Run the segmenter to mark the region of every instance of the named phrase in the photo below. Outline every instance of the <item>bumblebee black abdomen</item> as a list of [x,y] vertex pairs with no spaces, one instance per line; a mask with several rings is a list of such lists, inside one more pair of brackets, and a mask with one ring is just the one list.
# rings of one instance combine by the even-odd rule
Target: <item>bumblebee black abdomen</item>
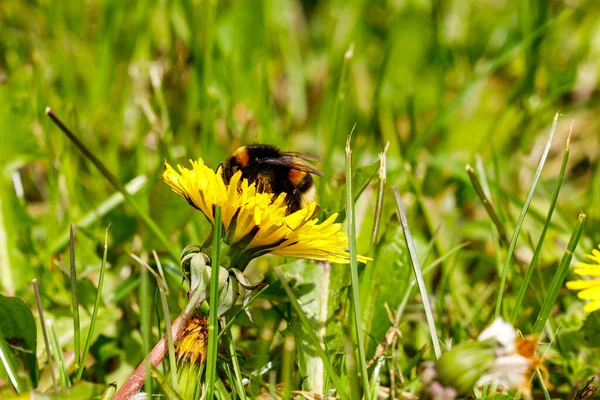
[[306,201],[310,201],[314,191],[314,184],[311,173],[322,175],[318,170],[303,161],[302,157],[317,159],[317,157],[301,153],[294,153],[282,152],[274,146],[266,145],[251,145],[238,148],[229,159],[222,164],[222,175],[226,185],[237,171],[242,171],[242,178],[246,179],[251,183],[255,183],[259,191],[278,195],[285,192],[288,214],[300,210]]

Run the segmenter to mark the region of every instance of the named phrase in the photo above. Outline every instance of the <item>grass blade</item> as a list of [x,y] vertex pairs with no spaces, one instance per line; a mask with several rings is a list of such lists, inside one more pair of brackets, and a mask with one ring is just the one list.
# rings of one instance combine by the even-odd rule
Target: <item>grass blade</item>
[[170,253],[174,260],[178,260],[180,254],[162,232],[162,231],[154,221],[138,204],[133,197],[117,179],[104,165],[77,137],[63,122],[60,118],[53,113],[49,107],[46,107],[46,113],[52,120],[75,145],[82,152],[85,157],[89,159],[107,180],[120,192],[136,213],[145,223],[148,227]]
[[378,240],[382,214],[386,180],[386,170],[387,152],[389,148],[389,142],[387,142],[383,152],[379,154],[380,164],[378,175],[379,175],[379,182],[375,209],[374,220],[369,248],[369,257],[373,258]]
[[[410,282],[405,294],[400,303],[394,316],[396,324],[399,324],[401,318],[407,305],[409,300],[414,294],[414,290],[417,283],[415,277],[413,277]],[[423,276],[431,271],[445,260],[469,244],[465,242],[458,245],[451,249],[446,253],[423,268]]]
[[[144,354],[149,354],[151,346],[151,335],[152,331],[151,320],[151,302],[150,283],[148,277],[148,269],[142,268],[140,272],[140,282],[138,298],[140,311],[141,328],[142,338],[142,348]],[[149,358],[145,358],[146,368],[146,373],[144,381],[144,389],[146,393],[150,394],[153,392],[151,379],[149,379],[151,375],[151,364]]]
[[361,374],[363,389],[363,394],[367,400],[371,398],[369,389],[368,372],[367,372],[363,330],[360,305],[358,269],[356,237],[355,214],[352,191],[352,153],[350,143],[351,143],[352,131],[348,136],[346,144],[346,218],[348,233],[350,261],[351,274],[352,306],[354,313],[354,324],[358,347],[358,360]]
[[496,305],[495,314],[495,318],[500,317],[503,296],[509,268],[511,261],[521,229],[523,223],[533,197],[534,192],[551,146],[552,141],[556,128],[559,114],[556,112],[552,125],[548,139],[541,157],[532,183],[525,202],[518,219],[503,266],[501,280]]
[[521,308],[522,303],[533,273],[540,255],[544,240],[547,233],[557,200],[562,184],[570,151],[570,132],[568,137],[561,167],[553,196],[552,197],[545,223],[543,228],[528,269],[520,286],[516,301],[510,318],[511,323],[513,326]]
[[433,315],[430,304],[427,291],[423,277],[423,275],[418,258],[416,249],[408,224],[402,203],[400,195],[396,187],[394,187],[394,192],[398,211],[408,249],[409,250],[411,263],[422,299],[428,325],[436,359],[439,359],[441,355],[441,349]]
[[78,370],[81,362],[80,355],[80,322],[79,311],[77,279],[75,261],[74,236],[74,226],[72,222],[70,225],[70,274],[71,284],[72,306],[74,330],[74,353],[76,370]]
[[534,325],[532,333],[537,334],[541,333],[547,320],[549,317],[550,313],[567,273],[573,256],[582,233],[586,217],[585,213],[581,212],[578,217],[578,220],[566,250],[560,262],[542,306]]
[[237,393],[242,400],[246,400],[246,396],[244,388],[243,383],[242,375],[239,363],[233,338],[230,332],[226,337],[227,346],[229,350],[232,362],[232,367],[234,371],[234,378],[233,380]]
[[539,368],[536,368],[536,374],[538,378],[544,394],[544,399],[547,400],[551,400],[551,397],[547,388],[542,374]]
[[76,380],[80,380],[82,375],[91,342],[91,338],[92,338],[95,327],[98,311],[101,302],[102,292],[104,277],[106,266],[108,243],[108,231],[110,226],[106,228],[104,249],[98,284],[97,292],[89,330],[84,347],[80,365],[76,372]]
[[40,321],[48,361],[51,375],[55,390],[58,389],[58,384],[52,360],[46,324],[41,303],[41,298],[39,293],[39,289],[37,279],[33,279],[33,283],[36,300]]
[[62,353],[60,344],[55,330],[51,319],[48,322],[48,330],[49,328],[51,342],[50,343],[53,349],[54,358],[57,365],[58,370],[59,374],[59,380],[62,390],[72,385],[71,384],[68,373],[63,354]]
[[492,221],[496,227],[503,243],[508,246],[509,242],[504,227],[497,214],[491,201],[486,194],[475,172],[471,166],[467,164],[466,170],[469,177],[478,196],[479,197]]
[[207,391],[206,400],[213,400],[216,377],[216,367],[218,350],[218,289],[219,281],[220,253],[222,230],[222,211],[221,206],[216,204],[214,214],[214,226],[211,264],[210,299],[208,346],[206,369],[207,373],[206,378]]
[[309,322],[291,288],[278,268],[275,268],[275,271],[282,284],[283,288],[290,299],[291,304],[299,318],[306,331],[308,340],[312,343],[323,362],[330,379],[336,389],[338,394],[341,399],[346,399],[348,398],[340,383],[339,379],[326,352],[321,345]]

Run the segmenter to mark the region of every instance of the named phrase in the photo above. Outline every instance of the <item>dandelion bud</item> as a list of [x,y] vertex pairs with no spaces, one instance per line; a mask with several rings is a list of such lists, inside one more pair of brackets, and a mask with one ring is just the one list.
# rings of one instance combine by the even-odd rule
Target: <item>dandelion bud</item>
[[[210,261],[209,257],[204,253],[200,251],[198,246],[188,246],[184,250],[181,262],[182,268],[186,277],[190,283],[189,295],[199,290],[204,293],[200,298],[210,301],[210,286],[211,276],[215,268],[209,265]],[[218,293],[218,316],[222,315],[234,306],[239,296],[239,286],[238,279],[234,273],[220,266],[217,269],[219,274]]]

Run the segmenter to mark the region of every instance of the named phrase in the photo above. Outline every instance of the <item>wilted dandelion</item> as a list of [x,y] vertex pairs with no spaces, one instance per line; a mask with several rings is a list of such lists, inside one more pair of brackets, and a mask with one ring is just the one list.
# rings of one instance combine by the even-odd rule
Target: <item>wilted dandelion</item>
[[208,349],[208,319],[195,313],[187,322],[181,338],[176,345],[176,353],[178,362],[177,371],[177,390],[182,399],[191,398],[197,398],[196,393],[199,389],[197,384],[199,374],[203,371]]
[[187,322],[185,329],[176,347],[176,352],[178,360],[184,360],[194,364],[203,364],[206,358],[208,343],[208,325],[207,318],[199,315],[193,315]]
[[591,264],[581,262],[576,264],[575,274],[588,277],[593,277],[596,279],[583,279],[567,282],[566,287],[571,290],[576,290],[580,292],[576,295],[581,299],[592,300],[584,306],[584,310],[589,313],[600,309],[600,278],[600,251],[596,249],[592,249],[592,254],[586,254],[586,257],[594,262]]

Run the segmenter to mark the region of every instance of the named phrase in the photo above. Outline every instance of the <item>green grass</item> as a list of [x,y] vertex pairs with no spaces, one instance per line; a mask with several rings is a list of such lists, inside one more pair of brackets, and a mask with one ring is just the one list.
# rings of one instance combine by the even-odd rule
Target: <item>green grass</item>
[[554,118],[550,133],[543,152],[538,164],[536,172],[530,188],[528,192],[526,200],[520,213],[508,249],[505,262],[502,269],[501,280],[495,310],[495,317],[498,318],[501,314],[501,308],[506,281],[514,252],[522,227],[525,218],[529,209],[535,190],[538,181],[540,176],[548,154],[550,150],[552,142],[555,132],[558,120],[558,112]]
[[[597,36],[600,5],[595,1],[551,2],[539,0],[491,2],[292,0],[270,1],[151,1],[133,2],[81,2],[11,1],[0,4],[0,292],[26,301],[36,317],[39,393],[65,388],[70,393],[114,393],[113,381],[120,389],[171,324],[194,311],[180,267],[180,251],[190,244],[210,243],[211,224],[161,181],[164,160],[174,166],[200,157],[214,169],[241,144],[265,143],[321,156],[326,179],[315,177],[321,219],[339,211],[338,220],[350,237],[351,265],[328,265],[267,255],[254,260],[246,271],[250,283],[267,283],[227,313],[218,334],[211,330],[210,359],[202,371],[201,392],[221,398],[254,398],[259,395],[300,396],[300,391],[334,394],[341,398],[376,397],[384,392],[422,394],[422,362],[434,360],[453,346],[472,341],[498,315],[507,316],[523,335],[538,334],[550,382],[533,381],[534,398],[566,398],[597,374],[597,317],[583,312],[584,301],[565,288],[564,282],[575,278],[571,267],[600,243],[600,163],[597,154],[598,109]],[[15,336],[0,320],[0,352],[15,352],[0,367],[0,399],[33,390]],[[146,390],[176,398],[173,350],[154,368],[145,363]],[[406,218],[401,223],[393,188],[401,193]],[[345,165],[345,142],[352,130],[352,159]],[[374,258],[366,266],[354,261],[355,254]],[[176,341],[181,326],[174,327],[169,341]],[[39,306],[31,281],[39,285]],[[213,307],[211,328],[218,328]]]

